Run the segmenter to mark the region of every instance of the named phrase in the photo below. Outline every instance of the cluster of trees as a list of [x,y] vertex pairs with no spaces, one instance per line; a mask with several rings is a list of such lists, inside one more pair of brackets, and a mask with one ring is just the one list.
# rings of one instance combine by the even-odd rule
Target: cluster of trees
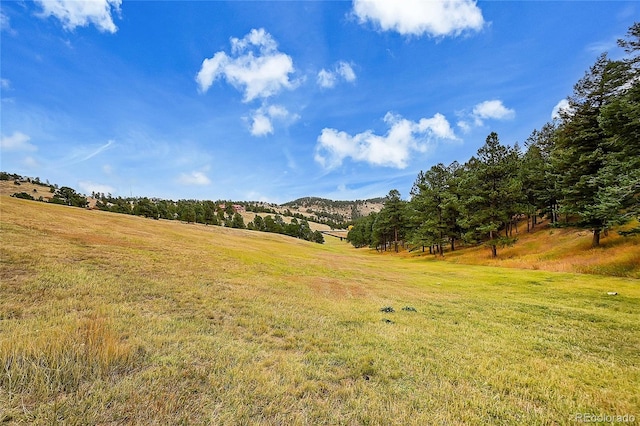
[[[287,225],[280,215],[276,214],[274,218],[269,215],[263,218],[257,214],[254,220],[245,225],[243,216],[233,208],[241,204],[225,201],[218,201],[180,200],[176,202],[169,200],[152,200],[148,198],[141,198],[127,199],[110,197],[98,202],[97,208],[109,211],[143,216],[156,219],[179,220],[189,223],[199,223],[207,225],[216,225],[239,229],[246,229],[264,232],[278,233],[319,243],[325,243],[321,233],[311,231],[306,220],[299,221],[295,218]],[[247,209],[252,209],[256,206],[251,206]],[[266,211],[275,211],[271,208]]]
[[[537,218],[547,216],[555,226],[568,225],[591,230],[593,234],[592,245],[598,247],[602,232],[640,217],[640,23],[635,23],[629,30],[627,39],[618,42],[628,55],[622,60],[612,60],[603,54],[574,87],[574,94],[568,98],[568,107],[560,112],[559,118],[534,131],[526,141],[524,153],[518,144],[510,146],[501,143],[496,133],[491,133],[476,154],[464,164],[436,165],[419,174],[411,191],[411,201],[403,201],[395,189],[388,194],[382,211],[360,219],[349,233],[348,240],[356,247],[368,246],[385,249],[393,247],[397,251],[400,243],[415,247],[422,246],[442,255],[446,245],[455,250],[457,240],[472,243],[484,242],[491,250],[493,256],[497,256],[497,247],[512,244],[515,240],[513,233],[520,219],[527,218],[527,231],[536,226]],[[640,229],[636,227],[625,234],[639,233]]]
[[276,214],[273,218],[270,214],[263,218],[257,214],[253,221],[248,223],[247,229],[282,234],[322,244],[324,243],[324,236],[318,231],[311,231],[309,224],[304,218],[299,221],[296,217],[292,218],[290,223],[285,223],[282,217]]
[[84,195],[79,194],[73,189],[69,187],[63,186],[55,191],[53,196],[49,202],[57,204],[65,205],[82,208],[87,207],[88,203],[87,199]]

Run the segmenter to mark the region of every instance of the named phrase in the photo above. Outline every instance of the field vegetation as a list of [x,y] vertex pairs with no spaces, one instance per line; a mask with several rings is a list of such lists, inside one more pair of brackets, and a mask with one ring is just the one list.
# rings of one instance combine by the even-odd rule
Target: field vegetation
[[384,255],[330,238],[322,245],[275,234],[166,221],[22,200],[3,196],[0,201],[0,420],[6,423],[58,424],[574,424],[578,413],[640,416],[640,310],[640,282],[629,278],[455,264],[418,256]]

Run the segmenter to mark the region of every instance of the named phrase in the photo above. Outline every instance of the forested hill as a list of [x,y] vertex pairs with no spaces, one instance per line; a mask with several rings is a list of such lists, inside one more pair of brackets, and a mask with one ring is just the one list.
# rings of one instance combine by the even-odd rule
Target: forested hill
[[281,206],[303,214],[312,214],[319,217],[324,217],[339,222],[347,222],[367,215],[372,212],[379,212],[383,207],[385,198],[374,198],[362,200],[348,201],[339,201],[316,197],[303,197],[284,204]]

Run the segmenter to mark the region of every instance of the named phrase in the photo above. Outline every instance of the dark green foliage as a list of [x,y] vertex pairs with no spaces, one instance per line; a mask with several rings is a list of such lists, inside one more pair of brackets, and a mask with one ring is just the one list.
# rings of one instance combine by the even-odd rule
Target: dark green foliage
[[15,174],[11,174],[6,172],[0,172],[0,181],[4,180],[5,181],[14,180],[14,181],[19,179],[22,177],[20,176]]
[[324,243],[324,236],[318,231],[311,231],[309,224],[305,219],[299,220],[294,217],[289,224],[285,224],[281,216],[277,215],[273,218],[269,215],[263,218],[257,214],[253,221],[248,224],[248,229],[257,231],[284,234],[293,237],[322,244]]
[[72,206],[77,207],[86,207],[88,204],[86,197],[80,194],[76,193],[74,189],[64,186],[66,187],[62,187],[55,192],[50,202],[57,204]]
[[[517,149],[500,144],[497,133],[493,132],[487,137],[485,145],[478,150],[477,158],[472,158],[468,164],[466,178],[463,185],[466,190],[465,208],[467,213],[465,227],[469,230],[468,238],[478,238],[484,240],[491,249],[493,258],[497,256],[497,246],[510,244],[509,228],[514,216],[518,211],[521,193],[521,183],[517,176],[519,157]],[[499,235],[501,229],[505,230],[504,238]]]
[[640,87],[637,55],[640,37],[640,29],[637,23],[629,31],[630,39],[619,42],[630,56],[620,61],[613,61],[602,55],[574,88],[574,95],[569,98],[571,109],[562,115],[562,122],[558,129],[553,160],[559,175],[559,185],[561,189],[563,211],[575,218],[576,226],[593,230],[593,246],[598,246],[601,232],[610,227],[628,222],[631,218],[640,214],[639,200],[640,184]]
[[448,168],[441,164],[434,166],[425,173],[420,172],[411,192],[412,198],[407,210],[409,230],[409,241],[416,246],[433,246],[436,252],[443,256],[443,247],[448,241],[453,251],[455,247],[455,241],[459,238],[461,229],[459,225],[459,220],[461,208],[461,195],[459,191],[459,173],[460,167],[458,163],[454,161]]
[[372,246],[381,247],[386,251],[391,245],[397,253],[398,251],[400,242],[404,241],[405,227],[407,222],[406,207],[406,202],[402,200],[399,191],[394,189],[390,191],[385,200],[384,208],[376,215],[372,230]]
[[147,198],[141,198],[135,205],[133,211],[134,215],[142,216],[150,218],[158,219],[158,209],[157,205]]
[[357,248],[366,247],[371,247],[375,246],[373,239],[373,229],[377,219],[377,213],[373,212],[367,216],[356,221],[353,227],[347,235],[347,241]]
[[232,215],[231,226],[232,228],[243,229],[247,228],[246,227],[244,223],[243,216],[238,213],[234,213],[233,217]]
[[13,197],[21,199],[32,200],[34,200],[34,197],[29,194],[25,192],[21,192],[19,193],[15,193],[11,196]]
[[319,244],[324,244],[324,237],[320,231],[317,230],[313,232],[311,241],[312,241]]

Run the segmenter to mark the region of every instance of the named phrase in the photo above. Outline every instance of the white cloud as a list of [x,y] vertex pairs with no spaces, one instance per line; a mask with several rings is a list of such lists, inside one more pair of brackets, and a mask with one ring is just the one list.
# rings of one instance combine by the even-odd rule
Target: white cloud
[[476,105],[473,109],[473,114],[476,118],[483,119],[512,119],[515,115],[515,111],[512,109],[506,108],[500,100],[491,100],[489,101],[485,101]]
[[416,122],[405,119],[398,115],[388,112],[383,119],[389,127],[387,134],[383,136],[376,135],[370,130],[352,136],[344,132],[329,128],[323,129],[316,145],[315,160],[325,168],[334,168],[342,164],[345,158],[369,163],[376,166],[383,166],[399,168],[405,168],[412,153],[417,152],[425,152],[430,142],[439,139],[455,140],[456,138],[446,118],[441,114],[436,114],[431,118],[423,118]]
[[404,0],[400,1],[380,0],[353,0],[353,11],[361,23],[370,21],[384,31],[395,31],[403,35],[410,35],[421,36],[426,34],[438,37],[451,35],[456,36],[467,30],[479,31],[485,24],[481,11],[474,0]]
[[349,82],[354,82],[356,79],[356,75],[352,67],[349,63],[343,61],[339,61],[336,65],[333,71],[329,71],[325,69],[323,69],[318,73],[317,78],[317,84],[324,88],[331,88],[335,86],[339,79]]
[[216,79],[223,78],[236,89],[244,91],[244,102],[249,102],[257,98],[267,98],[276,94],[285,89],[292,89],[296,84],[289,79],[289,74],[294,72],[293,62],[291,57],[277,50],[277,44],[270,34],[263,29],[254,29],[242,39],[231,38],[232,51],[230,56],[223,51],[216,52],[211,58],[204,59],[196,78],[200,91],[206,93]]
[[71,31],[78,27],[83,27],[93,24],[102,32],[116,33],[117,28],[113,21],[112,13],[119,14],[122,0],[36,0],[43,8],[42,16],[53,16],[60,20],[65,29]]
[[0,81],[0,88],[4,90],[7,90],[11,88],[11,83],[9,79],[1,78]]
[[178,181],[181,184],[187,186],[195,186],[193,185],[202,186],[209,185],[211,182],[209,178],[202,172],[195,171],[190,173],[184,173],[179,176]]
[[291,124],[299,119],[299,115],[290,113],[287,109],[279,105],[264,105],[251,113],[251,134],[254,136],[263,136],[274,133],[273,121],[275,121],[287,125]]
[[2,135],[0,139],[0,149],[8,151],[36,151],[37,147],[29,142],[31,137],[19,131],[15,131],[11,136],[6,136]]
[[562,99],[555,105],[552,111],[551,118],[553,120],[562,118],[561,117],[561,113],[563,112],[571,114],[572,110],[572,109],[568,100],[566,99]]
[[263,136],[268,134],[272,134],[274,130],[271,120],[268,116],[260,113],[255,113],[252,117],[251,134],[255,136]]
[[472,112],[464,111],[460,111],[456,113],[460,118],[457,125],[463,133],[468,133],[475,127],[483,126],[485,120],[504,120],[513,119],[516,114],[515,110],[505,106],[501,100],[489,100],[477,104],[473,107]]
[[94,192],[99,193],[103,193],[107,194],[116,192],[114,188],[108,185],[103,184],[95,183],[91,181],[79,181],[78,184],[79,188],[86,194],[90,194]]
[[336,76],[333,72],[323,69],[318,72],[317,78],[317,84],[322,87],[327,88],[331,88],[335,86],[336,82]]

